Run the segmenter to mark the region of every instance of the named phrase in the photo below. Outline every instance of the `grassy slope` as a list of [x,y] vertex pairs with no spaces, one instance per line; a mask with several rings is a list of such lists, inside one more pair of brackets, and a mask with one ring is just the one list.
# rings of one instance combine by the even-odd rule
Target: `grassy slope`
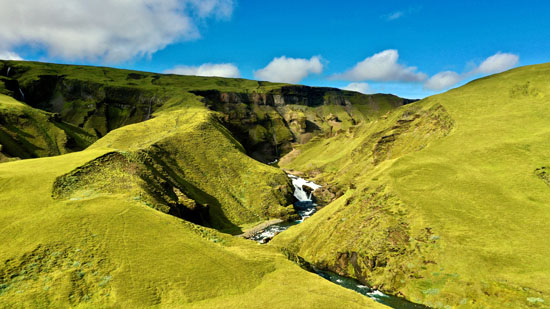
[[300,307],[377,307],[375,303],[355,293],[333,285],[289,262],[279,253],[251,242],[231,237],[153,210],[132,199],[124,192],[78,200],[55,200],[50,197],[55,178],[87,162],[112,150],[99,147],[95,149],[61,156],[12,162],[0,165],[1,206],[0,227],[1,259],[0,278],[0,307],[32,306],[37,307],[59,307],[69,305],[83,307],[113,306],[130,307],[158,306],[163,307],[229,307],[256,308],[264,305],[271,308]]
[[[157,89],[157,86],[165,87],[165,90],[174,90],[179,89],[180,91],[197,90],[207,90],[216,89],[220,91],[250,91],[265,92],[269,90],[279,88],[285,84],[271,83],[260,83],[256,81],[243,79],[211,77],[187,76],[165,74],[161,74],[110,68],[106,67],[99,67],[75,65],[70,65],[23,61],[0,61],[6,66],[12,66],[12,73],[19,71],[25,72],[24,76],[20,79],[23,86],[35,80],[39,79],[41,75],[65,76],[72,79],[97,82],[105,85],[118,86],[137,86],[151,90]],[[133,77],[128,78],[128,74],[134,74]]]
[[[139,154],[144,152],[169,172],[175,183],[180,183],[182,191],[201,204],[209,204],[214,227],[239,234],[240,230],[231,230],[231,224],[238,225],[261,221],[271,218],[283,216],[291,210],[290,203],[285,197],[291,193],[286,175],[282,171],[258,162],[245,155],[241,145],[233,139],[228,131],[220,125],[211,113],[203,108],[183,108],[185,109],[168,112],[159,112],[158,116],[148,121],[124,127],[112,132],[92,145],[89,149],[108,147],[121,151]],[[226,217],[229,222],[221,221],[220,217]]]
[[33,157],[57,155],[68,152],[64,147],[67,140],[65,132],[56,126],[51,114],[32,108],[7,96],[0,94],[0,145],[2,145],[2,151],[6,153],[11,157]]
[[[345,136],[311,142],[301,148],[296,158],[282,161],[283,167],[322,172],[318,177],[337,186],[350,189],[344,196],[322,210],[314,217],[275,238],[273,244],[290,247],[308,260],[369,281],[395,293],[400,292],[410,298],[433,306],[458,305],[477,307],[506,306],[510,307],[541,306],[550,302],[550,248],[547,243],[550,192],[545,175],[540,168],[550,165],[550,128],[547,120],[550,115],[550,64],[542,64],[520,68],[473,82],[465,86],[399,109]],[[401,128],[412,107],[426,111],[439,109],[438,115],[418,118],[406,129]],[[358,253],[358,269],[348,262],[352,252]]]

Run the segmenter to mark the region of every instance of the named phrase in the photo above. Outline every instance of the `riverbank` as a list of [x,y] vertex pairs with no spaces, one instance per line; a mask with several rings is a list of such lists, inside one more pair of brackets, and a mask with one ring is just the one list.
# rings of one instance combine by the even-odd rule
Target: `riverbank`
[[247,238],[247,239],[252,237],[252,236],[273,225],[279,224],[284,222],[284,220],[278,219],[273,219],[261,223],[249,229],[245,230],[242,234],[236,235],[238,237]]

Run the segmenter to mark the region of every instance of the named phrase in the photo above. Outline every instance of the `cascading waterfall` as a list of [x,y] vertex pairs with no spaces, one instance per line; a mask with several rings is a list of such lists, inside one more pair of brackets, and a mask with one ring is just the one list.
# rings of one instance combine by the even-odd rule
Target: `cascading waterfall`
[[6,74],[6,77],[9,77],[9,74],[11,70],[11,67],[8,67]]
[[[295,198],[300,202],[312,202],[312,192],[321,187],[321,186],[314,183],[310,181],[308,181],[302,178],[292,175],[289,174],[288,176],[292,181],[292,183],[295,189],[294,194]],[[309,187],[312,191],[308,193],[304,188],[304,186],[305,186]]]
[[[291,222],[285,222],[268,226],[249,238],[263,244],[268,242],[276,235],[294,225],[301,223],[305,219],[309,217],[316,212],[316,204],[313,203],[312,198],[312,192],[321,187],[318,185],[312,182],[296,176],[288,174],[289,179],[290,178],[295,189],[294,196],[297,200],[294,204],[295,209],[300,218],[301,219]],[[312,190],[308,193],[303,187],[307,187]]]
[[23,102],[25,100],[25,96],[21,88],[19,88],[19,91],[21,95]]

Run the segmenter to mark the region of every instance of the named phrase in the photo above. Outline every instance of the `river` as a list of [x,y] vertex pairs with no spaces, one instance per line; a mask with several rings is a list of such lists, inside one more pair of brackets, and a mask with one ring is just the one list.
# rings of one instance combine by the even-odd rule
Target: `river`
[[[271,225],[261,230],[248,238],[262,244],[264,244],[268,242],[279,233],[283,232],[290,227],[301,223],[307,218],[313,215],[317,210],[317,206],[313,200],[313,192],[321,186],[305,179],[289,174],[291,180],[294,187],[294,196],[297,200],[294,204],[295,209],[301,219],[290,222],[284,222]],[[329,271],[321,270],[314,268],[315,273],[324,278],[345,288],[353,290],[374,300],[389,307],[406,309],[415,308],[428,308],[426,306],[410,302],[402,298],[385,294],[380,291],[364,285],[356,279],[344,277]]]

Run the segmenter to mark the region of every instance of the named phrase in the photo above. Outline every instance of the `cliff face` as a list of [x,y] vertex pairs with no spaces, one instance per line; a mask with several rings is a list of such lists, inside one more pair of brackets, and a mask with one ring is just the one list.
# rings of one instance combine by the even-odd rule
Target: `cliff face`
[[[0,70],[0,74],[4,74],[4,93],[33,107],[49,112],[57,114],[62,122],[69,123],[84,130],[96,139],[101,137],[110,131],[119,127],[149,119],[155,109],[162,105],[162,99],[150,91],[134,86],[130,82],[126,85],[119,85],[80,79],[70,75],[60,74],[56,72],[40,72],[36,73],[24,67],[13,67],[5,64]],[[130,76],[126,80],[133,80]]]
[[366,95],[337,89],[267,83],[246,80],[163,75],[95,67],[67,66],[50,64],[0,61],[0,92],[43,111],[51,113],[56,125],[64,131],[67,136],[66,145],[61,145],[62,150],[45,153],[34,153],[22,158],[52,155],[83,149],[109,132],[120,127],[150,119],[156,111],[177,107],[194,105],[197,97],[210,109],[219,112],[219,119],[244,147],[249,155],[262,162],[271,162],[292,150],[294,143],[302,144],[319,135],[331,136],[345,132],[359,123],[376,117],[394,108],[411,101],[390,95]]
[[363,95],[332,88],[323,88],[303,86],[284,86],[266,93],[230,92],[223,92],[215,90],[197,91],[191,91],[202,98],[208,108],[223,114],[221,119],[224,124],[243,145],[251,156],[260,161],[269,162],[278,158],[292,150],[294,143],[302,144],[307,142],[317,135],[323,135],[332,136],[336,134],[343,133],[357,124],[388,110],[411,102],[391,95]]

